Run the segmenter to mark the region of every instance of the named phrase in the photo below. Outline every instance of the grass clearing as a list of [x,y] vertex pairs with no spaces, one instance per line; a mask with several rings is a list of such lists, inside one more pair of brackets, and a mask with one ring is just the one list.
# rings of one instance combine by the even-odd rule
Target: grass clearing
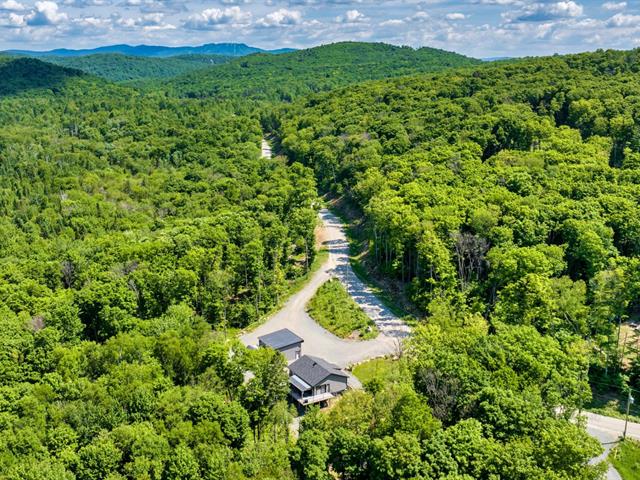
[[[627,398],[626,394],[614,392],[602,392],[592,391],[592,401],[586,406],[586,410],[595,413],[611,417],[622,419],[626,419],[626,406]],[[640,407],[635,402],[630,409],[629,421],[633,422],[640,423]]]
[[342,338],[350,338],[366,340],[377,337],[378,331],[374,323],[364,312],[350,296],[340,281],[336,279],[331,279],[322,285],[307,305],[307,310],[312,318],[324,328]]
[[406,375],[403,361],[387,357],[383,358],[378,358],[367,361],[353,367],[353,373],[364,385],[374,379],[379,380],[382,384],[386,384],[403,379]]
[[609,458],[611,462],[624,480],[636,480],[640,478],[640,442],[632,440],[626,440],[622,442],[610,453]]

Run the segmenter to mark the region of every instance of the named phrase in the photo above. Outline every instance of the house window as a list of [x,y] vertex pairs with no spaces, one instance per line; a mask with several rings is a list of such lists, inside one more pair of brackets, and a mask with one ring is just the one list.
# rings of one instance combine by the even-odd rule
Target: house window
[[326,393],[330,391],[330,386],[329,384],[325,384],[318,387],[317,386],[316,394],[322,394]]

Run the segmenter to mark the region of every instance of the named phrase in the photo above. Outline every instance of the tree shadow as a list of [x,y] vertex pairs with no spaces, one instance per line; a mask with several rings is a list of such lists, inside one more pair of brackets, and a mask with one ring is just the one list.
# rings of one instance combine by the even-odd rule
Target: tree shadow
[[85,73],[74,69],[59,66],[51,64],[32,58],[21,58],[12,58],[4,61],[0,60],[0,96],[9,96],[24,93],[36,89],[49,89],[55,92],[63,88],[69,79],[85,76]]

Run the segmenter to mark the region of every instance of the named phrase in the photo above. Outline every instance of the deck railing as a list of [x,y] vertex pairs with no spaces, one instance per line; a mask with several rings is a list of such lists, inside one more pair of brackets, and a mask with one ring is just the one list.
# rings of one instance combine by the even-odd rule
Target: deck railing
[[335,396],[330,392],[314,395],[304,396],[299,395],[297,392],[293,393],[292,391],[292,396],[302,405],[307,405],[329,400]]

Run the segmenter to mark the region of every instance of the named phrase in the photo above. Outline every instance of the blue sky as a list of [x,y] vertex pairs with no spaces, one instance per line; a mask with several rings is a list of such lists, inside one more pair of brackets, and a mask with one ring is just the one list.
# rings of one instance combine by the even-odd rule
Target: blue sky
[[403,0],[381,1],[359,0],[230,0],[195,1],[162,0],[0,0],[0,49],[19,48],[38,49],[65,48],[83,48],[115,43],[179,45],[194,45],[217,42],[242,42],[265,48],[311,46],[345,40],[381,41],[395,44],[443,48],[478,57],[542,55],[610,48],[628,49],[640,47],[640,0]]

